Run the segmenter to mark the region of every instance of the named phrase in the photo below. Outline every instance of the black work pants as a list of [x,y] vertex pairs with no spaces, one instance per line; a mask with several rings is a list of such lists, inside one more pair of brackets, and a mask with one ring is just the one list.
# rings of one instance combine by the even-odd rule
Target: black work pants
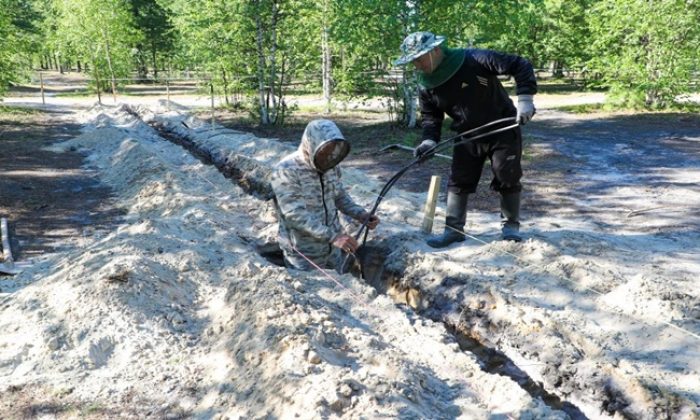
[[448,184],[449,191],[460,193],[474,193],[478,185],[486,158],[490,159],[493,175],[493,179],[490,188],[502,194],[520,192],[522,188],[520,181],[522,174],[521,162],[522,152],[522,140],[520,126],[516,128],[481,139],[463,144],[458,145],[453,148],[453,158],[450,177]]

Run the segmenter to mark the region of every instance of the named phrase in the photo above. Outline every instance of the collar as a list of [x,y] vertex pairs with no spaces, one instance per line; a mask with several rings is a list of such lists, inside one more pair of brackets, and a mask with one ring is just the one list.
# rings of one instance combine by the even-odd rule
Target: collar
[[442,49],[444,56],[443,60],[440,64],[431,74],[418,73],[418,83],[427,89],[432,89],[439,86],[444,83],[452,77],[462,65],[465,59],[465,52],[461,49],[452,49],[442,46]]

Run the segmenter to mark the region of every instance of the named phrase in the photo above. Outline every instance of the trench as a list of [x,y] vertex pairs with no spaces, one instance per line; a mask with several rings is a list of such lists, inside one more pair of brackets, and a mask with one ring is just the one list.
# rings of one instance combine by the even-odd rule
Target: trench
[[[522,370],[506,355],[497,349],[486,345],[440,316],[441,311],[421,311],[421,291],[403,285],[400,274],[385,270],[385,263],[391,249],[388,244],[380,244],[365,245],[358,254],[358,260],[350,273],[374,288],[380,294],[388,295],[395,303],[408,306],[421,316],[444,325],[455,338],[461,350],[473,354],[479,362],[481,368],[484,372],[508,377],[534,398],[539,399],[552,409],[564,412],[571,418],[576,420],[589,418],[577,406],[548,391],[539,383]],[[213,165],[226,177],[231,179],[248,194],[264,199],[271,198],[269,187],[264,181],[254,179],[230,161],[216,161],[210,152],[199,147],[192,140],[174,133],[159,123],[148,123],[163,138],[186,149],[204,164]],[[255,244],[255,251],[273,265],[284,266],[283,254],[277,243]],[[131,112],[134,116],[141,118],[137,113]],[[391,240],[386,238],[383,242]]]
[[461,330],[459,326],[447,321],[436,311],[425,312],[419,309],[421,305],[421,291],[402,286],[401,277],[395,273],[384,270],[385,261],[390,252],[388,247],[371,246],[366,252],[367,257],[362,264],[366,282],[375,288],[377,292],[389,295],[395,302],[405,304],[421,315],[435,322],[441,323],[453,336],[459,345],[461,350],[473,354],[479,362],[481,368],[484,372],[508,377],[534,398],[538,398],[551,408],[562,411],[575,420],[589,418],[575,405],[546,390],[542,384],[537,382],[525,372],[520,369],[507,355],[497,349],[488,346]]

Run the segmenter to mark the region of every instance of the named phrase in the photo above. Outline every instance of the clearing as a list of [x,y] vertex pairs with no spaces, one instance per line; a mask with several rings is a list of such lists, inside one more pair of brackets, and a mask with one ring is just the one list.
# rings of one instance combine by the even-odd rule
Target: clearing
[[[332,273],[290,271],[265,259],[276,234],[276,218],[265,181],[270,167],[299,141],[301,123],[275,135],[251,127],[252,134],[240,130],[239,121],[220,113],[216,128],[179,105],[170,110],[152,103],[135,106],[102,107],[52,106],[50,110],[0,116],[0,210],[12,222],[15,258],[33,264],[15,277],[0,277],[0,414],[2,418],[53,417],[300,418],[698,418],[700,414],[700,292],[700,117],[677,114],[628,115],[624,114],[576,115],[543,108],[525,129],[526,145],[523,231],[527,240],[518,244],[498,241],[497,197],[488,190],[488,167],[468,218],[469,241],[438,252],[427,247],[419,230],[429,175],[446,175],[446,162],[435,159],[405,176],[380,206],[381,226],[370,235],[371,257],[365,261],[366,279]],[[362,118],[337,118],[342,131],[358,142],[344,168],[346,188],[358,202],[369,208],[387,177],[410,160],[406,152],[378,154],[381,121],[366,112]],[[440,214],[434,230],[443,228]]]

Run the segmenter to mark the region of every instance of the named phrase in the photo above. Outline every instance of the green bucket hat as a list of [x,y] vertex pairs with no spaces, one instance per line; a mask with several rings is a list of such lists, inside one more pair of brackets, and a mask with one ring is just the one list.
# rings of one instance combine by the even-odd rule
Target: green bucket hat
[[443,36],[437,36],[430,32],[416,32],[407,36],[402,43],[400,48],[403,54],[393,63],[396,66],[400,66],[405,65],[411,62],[415,59],[423,55],[444,42],[446,38]]

